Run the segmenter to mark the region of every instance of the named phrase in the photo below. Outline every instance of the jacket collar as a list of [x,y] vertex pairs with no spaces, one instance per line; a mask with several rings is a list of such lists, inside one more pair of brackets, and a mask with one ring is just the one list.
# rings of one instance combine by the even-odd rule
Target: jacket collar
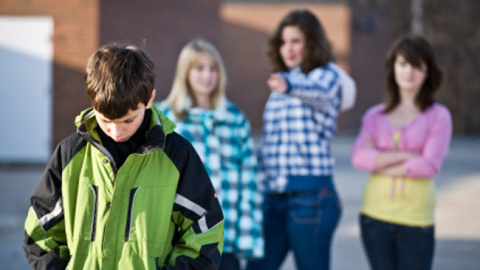
[[209,110],[198,107],[191,108],[191,102],[190,98],[186,97],[184,107],[187,112],[188,116],[193,120],[199,119],[201,121],[205,118],[212,118],[218,122],[223,122],[227,121],[228,117],[228,104],[229,102],[225,96],[223,96],[220,101],[217,107],[212,110]]
[[[163,115],[161,111],[153,104],[151,109],[152,113],[150,122],[150,126],[146,139],[144,147],[146,151],[158,149],[159,147],[164,148],[166,136],[173,132],[176,126],[173,122]],[[100,142],[99,136],[95,129],[98,125],[96,120],[94,111],[93,107],[90,107],[81,112],[75,119],[75,124],[77,127],[77,132],[81,135],[88,140],[92,140],[96,142]]]

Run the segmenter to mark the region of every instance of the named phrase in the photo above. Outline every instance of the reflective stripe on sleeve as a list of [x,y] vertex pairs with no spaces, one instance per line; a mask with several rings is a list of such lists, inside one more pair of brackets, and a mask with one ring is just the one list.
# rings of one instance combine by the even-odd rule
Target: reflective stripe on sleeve
[[40,218],[38,218],[39,223],[44,229],[45,224],[46,224],[53,219],[59,216],[63,213],[63,207],[61,199],[61,197],[57,202],[53,210],[49,213],[45,215]]
[[175,196],[175,198],[174,202],[179,205],[195,213],[201,217],[202,216],[207,212],[204,208],[197,204],[193,202],[187,198],[177,193]]

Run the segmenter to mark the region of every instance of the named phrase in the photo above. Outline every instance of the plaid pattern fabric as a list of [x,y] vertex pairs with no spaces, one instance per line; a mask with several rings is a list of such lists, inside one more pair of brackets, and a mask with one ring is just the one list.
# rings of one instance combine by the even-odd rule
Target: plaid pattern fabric
[[263,256],[263,244],[261,201],[261,196],[257,189],[257,160],[253,152],[254,148],[249,121],[238,107],[224,98],[219,107],[212,111],[196,108],[189,109],[185,120],[180,120],[176,118],[172,110],[168,108],[165,102],[158,104],[164,114],[175,122],[177,126],[176,131],[190,141],[201,158],[209,174],[222,206],[225,221],[224,228],[224,252],[233,254],[239,258],[259,258]]
[[306,188],[300,181],[307,180],[317,180],[317,176],[332,175],[334,163],[330,148],[336,128],[342,93],[342,85],[338,72],[339,67],[331,63],[324,67],[314,69],[308,74],[302,73],[299,67],[292,69],[288,72],[281,73],[287,81],[289,90],[284,94],[272,92],[267,102],[263,117],[264,121],[263,140],[261,151],[262,188],[269,192],[283,192],[291,189],[292,181],[297,181],[294,185],[298,188]]

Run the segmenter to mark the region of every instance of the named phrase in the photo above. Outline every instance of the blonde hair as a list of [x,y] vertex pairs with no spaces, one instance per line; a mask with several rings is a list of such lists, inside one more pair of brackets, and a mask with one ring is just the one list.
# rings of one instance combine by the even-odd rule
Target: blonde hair
[[[201,53],[208,53],[215,61],[218,73],[218,82],[210,97],[210,99],[213,109],[217,108],[225,92],[226,78],[226,73],[222,59],[216,48],[210,43],[201,39],[197,39],[190,42],[184,47],[180,53],[177,63],[176,71],[171,91],[165,102],[172,108],[172,110],[177,118],[185,118],[187,110],[197,105],[195,97],[188,81],[188,74],[193,64]],[[189,108],[185,108],[185,104],[187,96],[192,101]]]

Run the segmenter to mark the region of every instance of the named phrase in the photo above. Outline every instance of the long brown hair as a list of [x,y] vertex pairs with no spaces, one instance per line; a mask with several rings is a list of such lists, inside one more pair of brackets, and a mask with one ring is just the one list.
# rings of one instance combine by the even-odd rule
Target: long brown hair
[[269,46],[268,57],[273,67],[274,71],[287,71],[288,69],[282,59],[279,50],[283,43],[282,36],[283,29],[288,26],[294,26],[298,27],[305,37],[305,47],[303,53],[303,60],[301,66],[303,72],[308,73],[314,69],[329,64],[327,63],[334,60],[330,43],[320,22],[315,15],[308,10],[304,9],[297,9],[299,10],[294,10],[287,14],[277,27],[269,41]]
[[438,91],[441,85],[443,74],[437,63],[433,49],[429,43],[422,37],[417,35],[408,35],[399,38],[392,44],[387,54],[385,63],[386,71],[386,76],[387,98],[384,113],[389,113],[400,103],[401,99],[398,86],[395,79],[395,75],[394,66],[397,56],[402,55],[408,63],[415,67],[420,68],[424,64],[425,64],[427,72],[425,79],[421,88],[415,99],[415,103],[420,110],[424,111],[435,102],[434,96]]

